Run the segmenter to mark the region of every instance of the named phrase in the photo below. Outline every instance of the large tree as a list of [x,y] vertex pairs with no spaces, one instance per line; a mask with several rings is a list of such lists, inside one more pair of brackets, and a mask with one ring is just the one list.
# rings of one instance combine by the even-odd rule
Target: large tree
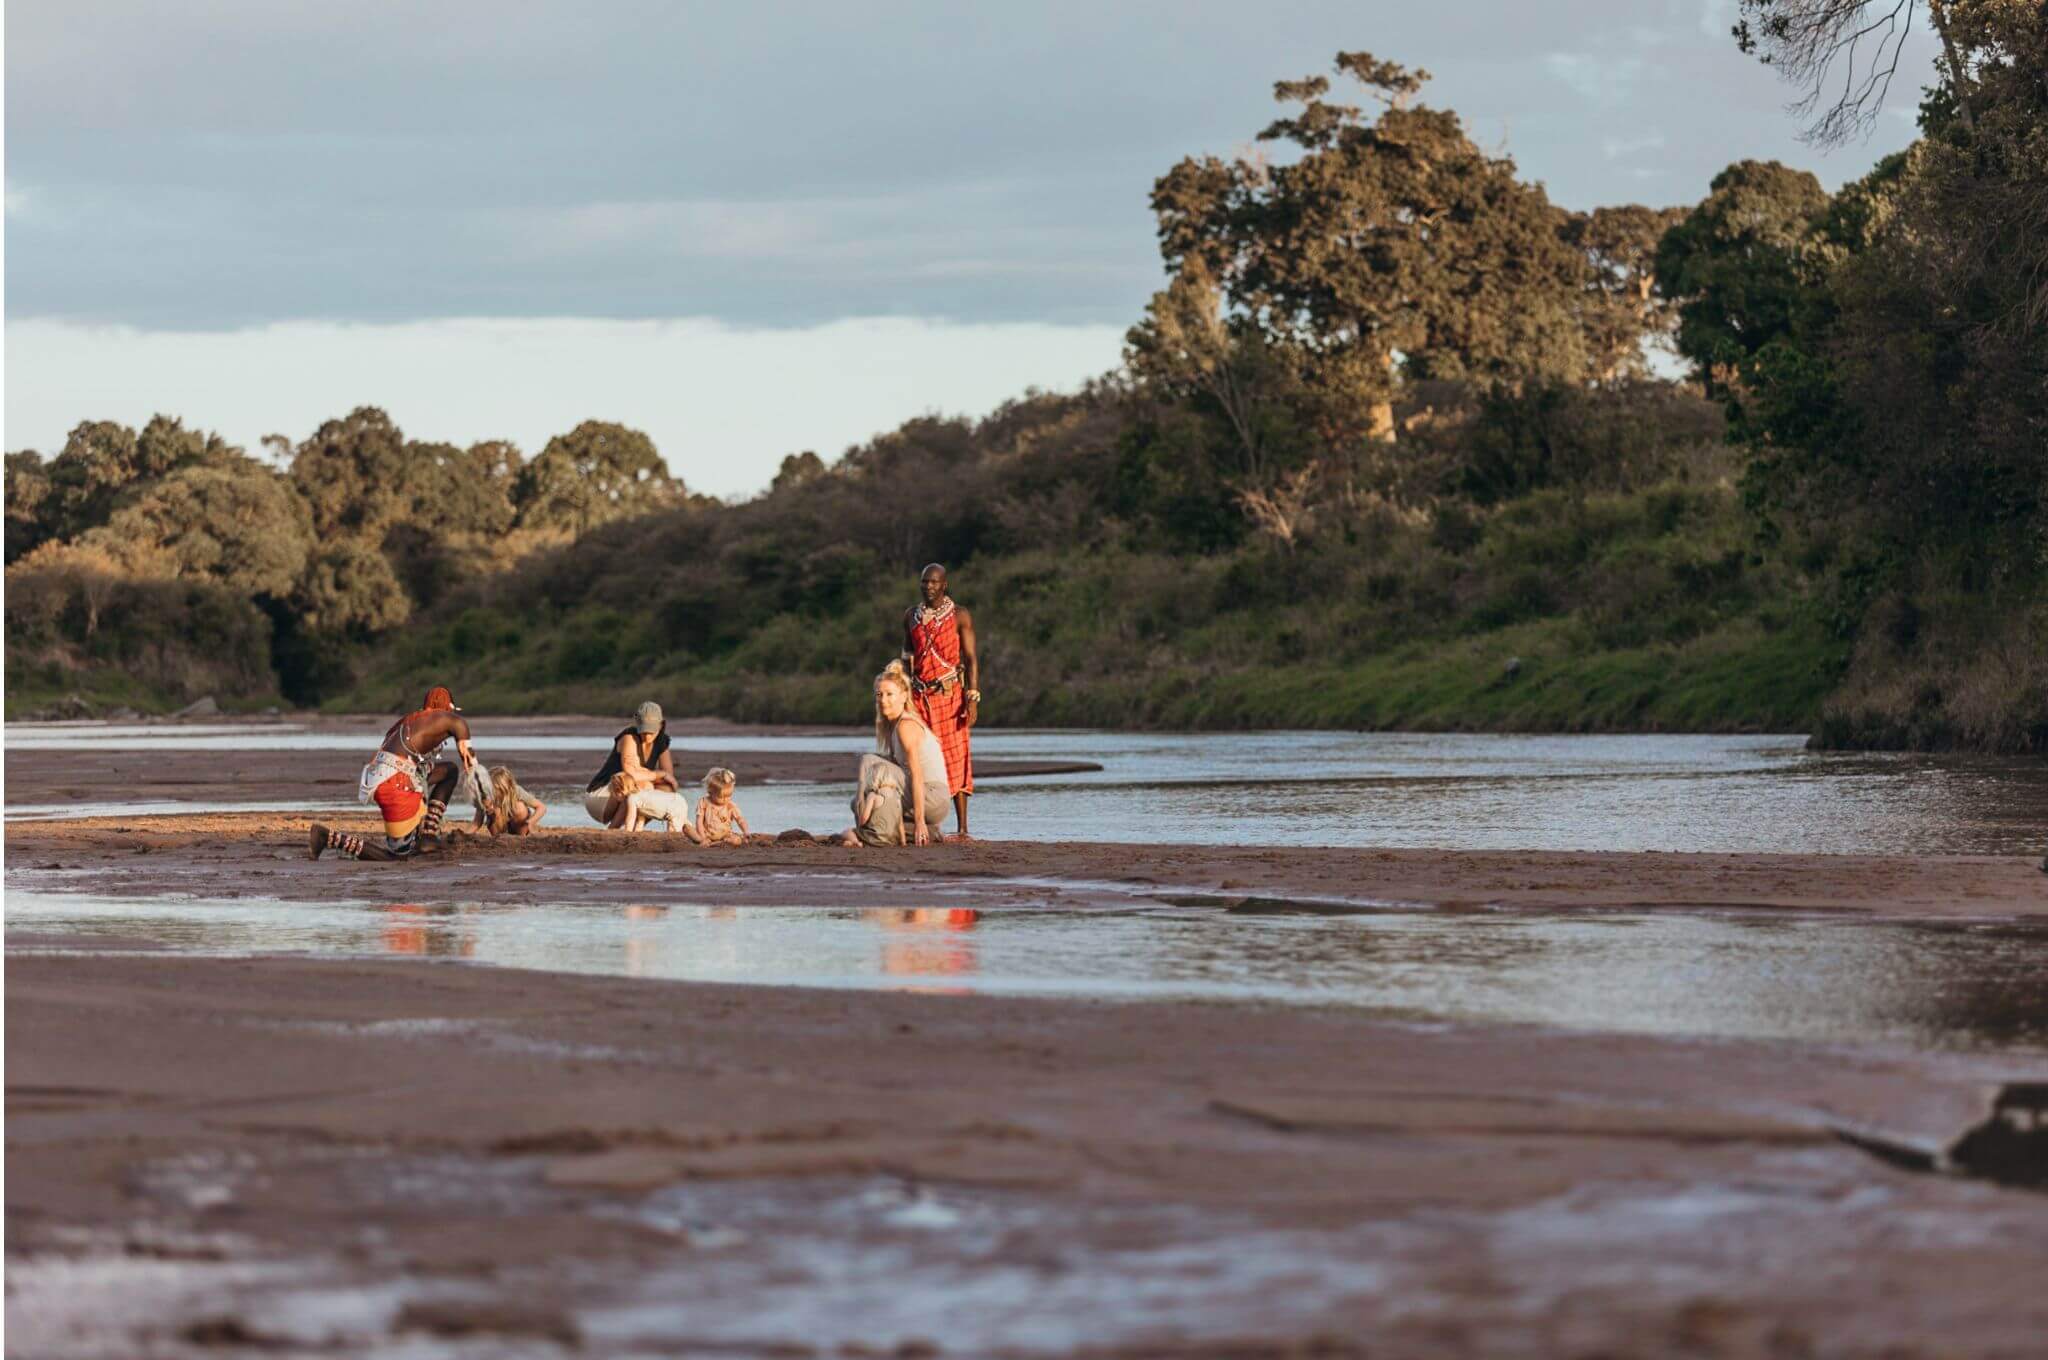
[[308,504],[323,543],[344,535],[378,539],[390,526],[411,516],[419,491],[407,454],[405,436],[383,410],[365,405],[340,418],[326,421],[298,446],[289,474]]
[[1152,199],[1164,261],[1176,275],[1196,266],[1322,400],[1313,417],[1333,449],[1393,438],[1392,401],[1402,367],[1412,376],[1518,381],[1529,377],[1578,378],[1586,371],[1585,345],[1574,315],[1586,265],[1559,235],[1557,216],[1540,187],[1518,181],[1512,161],[1486,154],[1470,141],[1456,115],[1413,103],[1428,75],[1359,52],[1338,54],[1335,70],[1355,80],[1381,106],[1375,117],[1327,98],[1331,82],[1320,76],[1275,85],[1276,99],[1297,107],[1259,135],[1296,153],[1286,161],[1187,158],[1158,180]]
[[[466,450],[444,443],[409,442],[404,451],[412,497],[405,518],[412,527],[444,535],[498,535],[510,528],[516,515],[512,499],[514,479],[504,472],[506,446],[476,446]],[[512,448],[510,457],[517,459],[517,449]]]
[[50,463],[46,521],[51,539],[67,539],[107,520],[118,497],[138,480],[137,439],[133,429],[112,421],[84,421],[71,430],[62,449]]
[[[1786,334],[1756,349],[1734,431],[1752,450],[1746,481],[1753,500],[1810,535],[1805,557],[1832,561],[1833,617],[1856,632],[1857,662],[1827,721],[1837,739],[1928,744],[1962,743],[2015,751],[2048,749],[2048,453],[2048,7],[2035,0],[1927,0],[1924,7],[1942,39],[1936,82],[1920,105],[1921,140],[1839,194],[1817,221],[1805,253],[1811,303],[1794,311]],[[1809,0],[1745,0],[1737,39],[1802,86],[1810,136],[1833,141],[1869,121],[1881,105],[1898,50],[1872,44],[1922,8],[1912,0],[1860,4]]]
[[137,575],[214,581],[249,596],[287,597],[300,577],[314,544],[311,517],[302,499],[281,475],[245,457],[234,462],[184,467],[148,484],[134,499],[114,512],[107,524],[89,531],[80,539]]
[[1790,333],[1801,309],[1826,303],[1816,289],[1808,249],[1829,198],[1813,175],[1775,162],[1741,161],[1716,174],[1706,199],[1663,235],[1656,251],[1655,268],[1659,290],[1677,301],[1676,347],[1711,391],[1727,395],[1739,381],[1742,369],[1770,342]]
[[1565,241],[1583,255],[1587,266],[1585,284],[1577,305],[1592,377],[1604,383],[1644,376],[1647,370],[1646,342],[1664,341],[1676,327],[1676,309],[1656,283],[1656,255],[1664,234],[1688,214],[1683,208],[1654,209],[1634,204],[1565,214],[1560,227]]
[[567,529],[579,535],[598,524],[679,504],[687,495],[683,482],[671,475],[647,434],[622,425],[594,420],[581,423],[567,434],[556,436],[519,473],[516,496],[521,527]]
[[[1693,339],[1700,357],[1732,356],[1748,364],[1736,433],[1749,439],[1788,497],[1806,502],[1809,518],[1864,523],[1895,562],[1940,542],[1959,559],[2048,565],[2048,6],[2009,0],[1943,0],[1925,5],[1944,42],[1939,81],[1922,105],[1923,140],[1818,207],[1819,186],[1778,166],[1745,198],[1717,190],[1688,223],[1671,233],[1660,261],[1689,274],[1674,285],[1691,292],[1680,348]],[[1815,133],[1831,137],[1873,115],[1897,52],[1880,52],[1878,73],[1850,64],[1919,8],[1912,0],[1745,0],[1737,40],[1794,79],[1837,100],[1816,105]],[[1702,229],[1748,249],[1693,250]],[[1715,284],[1733,279],[1735,305],[1715,301]]]
[[516,443],[505,440],[485,440],[470,444],[466,455],[479,474],[487,481],[504,485],[509,503],[510,490],[524,464],[524,455]]
[[299,622],[308,634],[367,636],[403,624],[411,615],[412,605],[385,555],[359,537],[346,537],[323,544],[312,556],[294,594],[292,604]]
[[140,479],[164,477],[182,468],[200,466],[225,466],[235,464],[247,457],[240,449],[231,445],[218,434],[185,428],[181,418],[158,414],[150,420],[136,437],[134,460],[135,474]]
[[108,522],[119,506],[150,484],[183,468],[226,464],[244,456],[217,435],[184,428],[181,420],[158,414],[140,432],[113,421],[83,421],[71,431],[62,450],[46,463],[31,451],[8,455],[9,562],[43,541],[71,540]]
[[1267,334],[1248,315],[1230,313],[1200,254],[1185,258],[1167,286],[1149,302],[1145,317],[1127,333],[1124,353],[1127,368],[1158,394],[1215,415],[1229,431],[1230,458],[1218,460],[1229,479],[1256,487],[1268,483],[1280,464],[1294,461],[1301,453],[1294,414],[1304,403],[1294,366],[1276,352]]
[[20,450],[5,454],[5,561],[10,564],[31,551],[51,537],[52,488],[48,468],[40,454],[34,450]]

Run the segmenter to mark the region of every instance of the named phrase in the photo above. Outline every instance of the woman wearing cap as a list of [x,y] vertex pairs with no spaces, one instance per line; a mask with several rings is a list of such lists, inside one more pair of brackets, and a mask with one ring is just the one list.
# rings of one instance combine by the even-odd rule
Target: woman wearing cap
[[639,705],[634,724],[617,734],[604,764],[587,786],[585,807],[593,819],[609,827],[623,826],[626,811],[623,798],[613,796],[614,777],[623,775],[632,792],[638,792],[637,809],[643,820],[664,821],[669,831],[680,831],[689,819],[688,800],[680,793],[673,767],[662,709],[659,704],[650,700]]
[[[310,828],[309,849],[314,860],[331,847],[350,859],[385,861],[403,859],[418,852],[422,838],[437,839],[448,800],[464,773],[476,769],[469,728],[445,686],[429,689],[420,708],[392,725],[375,755],[361,772],[359,799],[377,804],[384,824],[385,842],[379,846],[361,836],[335,832],[317,822]],[[453,738],[461,764],[434,760],[441,747]]]

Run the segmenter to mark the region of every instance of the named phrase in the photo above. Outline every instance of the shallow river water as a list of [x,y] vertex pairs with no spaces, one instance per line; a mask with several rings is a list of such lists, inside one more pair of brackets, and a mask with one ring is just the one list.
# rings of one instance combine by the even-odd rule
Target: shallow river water
[[763,906],[323,903],[167,897],[122,900],[61,893],[9,891],[9,929],[136,940],[197,952],[398,956],[667,979],[928,991],[1334,1005],[1419,1021],[1540,1023],[1592,1030],[2048,1052],[2048,923],[1900,924],[1785,915],[1377,911],[1332,916],[1191,897],[1141,898],[1113,909],[896,906],[856,909]]
[[[2048,761],[1923,755],[1814,753],[1797,736],[1531,736],[1294,732],[1182,734],[992,730],[976,735],[975,750],[984,757],[1095,762],[1100,772],[981,780],[972,811],[975,831],[992,838],[1285,845],[1918,854],[2033,854],[2048,852]],[[379,733],[306,732],[283,726],[10,725],[5,743],[22,750],[75,741],[137,750],[371,749]],[[756,829],[844,827],[848,787],[769,783],[741,787],[738,800]],[[693,751],[862,751],[869,745],[859,734],[820,733],[773,737],[689,735],[680,742]],[[603,737],[496,735],[479,719],[476,747],[486,761],[518,766],[520,752],[598,749]],[[205,809],[137,801],[8,808],[9,817]],[[275,808],[354,807],[351,788],[277,790]],[[569,789],[537,788],[564,825],[587,825]]]
[[[1044,906],[995,906],[932,891],[922,903],[880,885],[869,910],[805,905],[721,907],[674,896],[652,903],[624,882],[616,905],[533,903],[289,903],[259,898],[106,898],[63,892],[63,874],[10,873],[5,915],[9,932],[81,933],[203,952],[414,956],[534,968],[732,982],[1344,1006],[1419,1021],[1529,1022],[1601,1030],[2048,1051],[2048,925],[1985,922],[1938,926],[1763,913],[1570,913],[1361,910],[1336,915],[1229,909],[1226,900],[1133,894],[1123,907],[1078,909],[1051,890]],[[1299,733],[1181,735],[1002,731],[976,739],[984,756],[1099,762],[1099,773],[985,780],[973,806],[976,832],[992,838],[1405,847],[2039,854],[2048,838],[2048,762],[1811,753],[1793,737],[1596,736],[1536,737]],[[164,750],[363,746],[348,733],[228,726],[9,727],[10,748],[83,741]],[[845,825],[844,787],[772,783],[741,788],[739,798],[756,829]],[[690,749],[859,752],[860,735],[688,737]],[[476,745],[486,760],[590,746],[577,736],[493,736],[480,721]],[[355,807],[346,791],[285,790],[280,807]],[[588,826],[570,790],[541,789],[560,825]],[[8,809],[8,816],[71,815],[135,803]],[[564,865],[550,872],[601,875],[602,867]]]

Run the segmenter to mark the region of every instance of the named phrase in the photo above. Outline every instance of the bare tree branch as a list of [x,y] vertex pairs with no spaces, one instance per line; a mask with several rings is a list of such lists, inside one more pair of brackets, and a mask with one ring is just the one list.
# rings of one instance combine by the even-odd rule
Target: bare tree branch
[[[1807,92],[1788,107],[1798,117],[1811,120],[1802,138],[1818,145],[1838,145],[1870,129],[1881,112],[1911,30],[1918,0],[1740,0],[1743,17],[1732,30],[1742,51],[1755,54]],[[1836,88],[1839,67],[1839,90],[1831,100],[1827,92]]]

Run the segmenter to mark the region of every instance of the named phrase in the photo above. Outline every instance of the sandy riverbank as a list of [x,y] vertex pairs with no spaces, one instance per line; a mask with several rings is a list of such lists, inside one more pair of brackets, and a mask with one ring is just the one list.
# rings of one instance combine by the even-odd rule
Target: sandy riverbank
[[[1089,843],[972,842],[887,852],[803,844],[705,850],[672,837],[547,828],[529,838],[467,839],[448,852],[397,866],[305,859],[309,814],[239,813],[7,822],[4,832],[10,883],[117,894],[251,894],[298,900],[668,901],[714,892],[721,902],[826,904],[872,901],[878,881],[973,904],[1185,892],[1264,900],[1273,909],[1350,902],[1410,903],[1443,907],[1754,909],[1837,911],[1889,918],[1989,918],[2048,915],[2048,878],[2030,861],[2006,858],[1243,848]],[[556,872],[564,863],[602,861],[609,872],[600,879]],[[369,833],[375,821],[354,813],[332,817],[333,824]]]
[[358,1354],[406,1343],[410,1354],[843,1354],[1388,1355],[2022,1355],[2048,1332],[2048,1196],[1891,1167],[1837,1137],[1842,1129],[1935,1146],[1979,1119],[1993,1083],[2045,1073],[2041,1061],[1386,1024],[1339,1012],[689,986],[428,964],[22,953],[63,941],[13,939],[7,973],[9,1352],[27,1355],[214,1353],[219,1344]]

